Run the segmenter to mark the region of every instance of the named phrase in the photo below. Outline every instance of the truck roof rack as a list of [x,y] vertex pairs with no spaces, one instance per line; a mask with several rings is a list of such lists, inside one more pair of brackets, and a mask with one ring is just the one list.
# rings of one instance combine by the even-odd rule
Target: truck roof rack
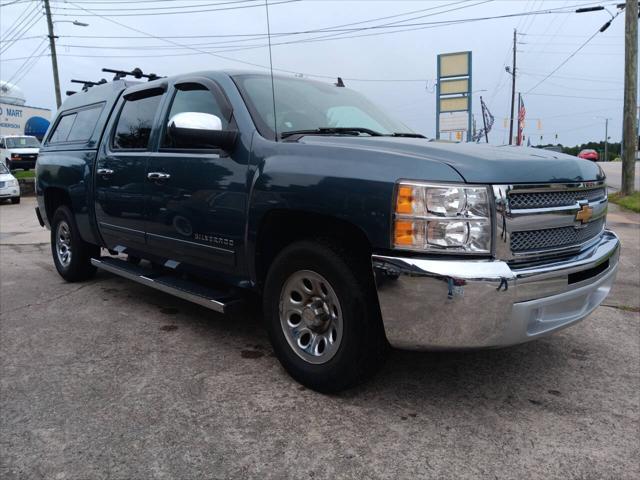
[[72,78],[71,83],[78,83],[83,85],[82,91],[87,92],[90,87],[107,83],[107,80],[103,78],[97,82],[91,81],[73,79]]
[[124,78],[128,76],[132,76],[137,79],[146,78],[151,81],[158,79],[162,77],[154,73],[145,74],[141,69],[136,67],[131,71],[118,70],[114,69],[104,68],[101,70],[104,72],[111,73],[115,73],[113,80],[119,80]]

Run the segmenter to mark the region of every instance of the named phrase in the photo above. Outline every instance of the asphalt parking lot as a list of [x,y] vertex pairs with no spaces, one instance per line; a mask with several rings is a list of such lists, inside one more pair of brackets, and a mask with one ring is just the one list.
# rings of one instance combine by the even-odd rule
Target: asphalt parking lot
[[257,314],[228,318],[106,273],[84,284],[66,284],[56,273],[49,253],[48,232],[40,228],[33,213],[34,199],[24,198],[21,205],[0,204],[0,478],[21,479],[381,478],[630,478],[640,478],[640,215],[624,213],[612,205],[608,223],[624,241],[620,272],[612,294],[591,316],[578,325],[542,340],[507,349],[458,353],[418,353],[393,351],[383,371],[367,384],[331,397],[306,390],[289,378],[273,356]]

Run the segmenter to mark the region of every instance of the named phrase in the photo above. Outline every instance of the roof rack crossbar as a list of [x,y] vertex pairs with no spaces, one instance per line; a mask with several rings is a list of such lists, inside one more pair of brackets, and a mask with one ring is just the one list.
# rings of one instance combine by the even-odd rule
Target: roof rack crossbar
[[162,77],[154,73],[145,74],[140,68],[135,68],[131,71],[118,70],[114,69],[104,68],[101,71],[115,74],[113,80],[119,80],[124,78],[128,76],[132,76],[137,79],[146,78],[150,81],[158,79]]
[[82,80],[73,79],[72,78],[71,83],[78,83],[83,85],[83,86],[82,90],[86,92],[90,87],[107,83],[107,80],[103,78],[97,82],[92,81]]

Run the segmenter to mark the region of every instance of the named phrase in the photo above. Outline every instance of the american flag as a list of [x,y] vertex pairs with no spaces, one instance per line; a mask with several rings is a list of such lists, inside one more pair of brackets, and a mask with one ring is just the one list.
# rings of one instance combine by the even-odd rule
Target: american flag
[[517,144],[518,146],[522,145],[523,137],[523,132],[525,124],[526,109],[523,101],[521,97],[519,97],[518,123]]

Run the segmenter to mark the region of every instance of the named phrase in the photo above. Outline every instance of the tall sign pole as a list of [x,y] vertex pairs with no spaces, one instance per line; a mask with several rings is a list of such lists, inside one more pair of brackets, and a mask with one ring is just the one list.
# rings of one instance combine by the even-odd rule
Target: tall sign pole
[[514,117],[515,99],[516,77],[516,53],[517,35],[517,31],[518,30],[514,29],[513,40],[513,57],[511,74],[512,78],[511,106],[510,122],[509,137],[509,145],[513,145],[513,131]]
[[448,134],[450,139],[458,141],[472,141],[472,51],[441,54],[437,55],[437,83],[436,106],[436,138],[440,139],[443,133]]
[[638,133],[636,113],[637,105],[638,45],[638,0],[627,0],[625,7],[625,69],[624,92],[623,139],[622,178],[621,193],[626,196],[634,192],[635,164],[635,158],[638,147]]
[[48,29],[48,34],[50,46],[52,66],[56,101],[57,108],[59,108],[61,104],[61,94],[56,51],[54,30],[53,29],[53,24],[50,7],[49,0],[43,0],[44,3]]

